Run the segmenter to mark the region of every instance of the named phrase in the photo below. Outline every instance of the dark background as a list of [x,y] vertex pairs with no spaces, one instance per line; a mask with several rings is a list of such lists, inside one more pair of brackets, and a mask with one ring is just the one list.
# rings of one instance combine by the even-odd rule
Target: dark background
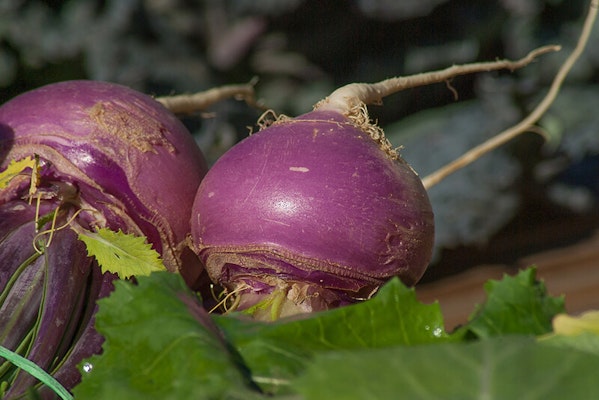
[[[344,1],[299,0],[99,0],[79,1],[1,0],[0,5],[0,103],[26,90],[53,82],[72,79],[96,79],[120,83],[152,95],[190,93],[225,84],[247,82],[258,76],[257,93],[267,106],[279,113],[295,115],[309,111],[313,104],[339,86],[352,82],[370,81],[444,68],[453,64],[520,57],[539,45],[554,43],[563,45],[561,53],[545,56],[521,71],[488,73],[456,78],[451,83],[460,95],[458,101],[444,84],[412,89],[385,99],[385,106],[369,108],[395,146],[403,145],[402,153],[422,177],[525,116],[546,91],[557,69],[576,42],[589,1],[577,0],[366,0]],[[551,139],[548,143],[533,133],[526,134],[435,186],[430,192],[436,215],[437,247],[435,259],[423,282],[431,281],[485,263],[510,263],[531,252],[572,244],[594,233],[599,225],[599,84],[599,29],[595,29],[589,48],[574,69],[553,108],[539,123]],[[183,118],[211,162],[246,134],[262,112],[232,99],[213,106],[208,114]]]

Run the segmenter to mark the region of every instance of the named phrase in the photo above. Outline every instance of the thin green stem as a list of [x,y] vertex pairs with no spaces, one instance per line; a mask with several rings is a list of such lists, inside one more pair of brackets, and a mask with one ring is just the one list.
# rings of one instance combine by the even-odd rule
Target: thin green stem
[[6,299],[11,289],[17,280],[19,276],[24,270],[26,268],[32,264],[41,254],[34,253],[21,264],[17,269],[11,276],[9,280],[6,284],[4,290],[0,295],[0,304],[2,304]]
[[72,400],[73,397],[66,388],[63,387],[58,381],[37,365],[31,361],[8,349],[0,345],[0,356],[6,359],[19,368],[33,376],[51,389],[64,400]]
[[283,289],[275,289],[273,292],[265,296],[261,301],[254,305],[240,312],[250,315],[254,315],[257,311],[262,310],[269,310],[270,319],[273,321],[277,320],[280,317],[282,304],[286,297],[287,291]]

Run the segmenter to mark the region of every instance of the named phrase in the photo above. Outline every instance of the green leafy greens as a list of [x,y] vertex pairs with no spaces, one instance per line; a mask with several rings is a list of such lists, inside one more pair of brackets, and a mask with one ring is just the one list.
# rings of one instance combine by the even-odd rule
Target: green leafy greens
[[318,355],[305,373],[293,385],[304,399],[342,398],[347,400],[360,399],[543,399],[596,398],[599,394],[599,386],[592,376],[599,366],[599,357],[581,352],[538,344],[532,337],[506,336],[466,343],[364,350],[348,353],[330,353]]
[[487,298],[485,303],[477,307],[476,312],[472,315],[468,324],[462,330],[479,338],[511,334],[518,334],[541,335],[552,330],[552,318],[559,313],[565,312],[563,298],[548,296],[545,285],[535,278],[535,268],[529,268],[512,277],[506,276],[501,280],[489,280],[484,286]]
[[74,389],[75,398],[114,399],[198,399],[221,398],[226,394],[229,398],[250,399],[254,392],[243,370],[238,364],[235,357],[195,298],[178,275],[162,272],[138,278],[138,287],[127,281],[116,281],[113,295],[99,301],[100,309],[96,317],[96,327],[105,337],[102,354],[85,361],[89,372],[83,372],[85,382]]
[[113,295],[101,301],[97,319],[97,330],[106,337],[103,354],[85,361],[88,367],[81,384],[74,389],[75,398],[211,399],[215,398],[246,399],[273,398],[313,399],[332,398],[355,399],[488,399],[521,398],[532,399],[593,398],[599,395],[599,388],[594,373],[599,367],[599,335],[590,328],[578,335],[553,333],[552,320],[564,312],[563,299],[549,296],[543,283],[535,279],[535,268],[530,268],[516,275],[486,284],[487,301],[478,307],[467,324],[451,332],[446,331],[438,304],[423,304],[416,300],[414,289],[408,289],[398,280],[392,280],[372,299],[356,305],[269,323],[256,322],[241,315],[209,315],[177,274],[160,272],[138,278],[138,285],[119,280]]
[[151,248],[144,237],[127,234],[119,230],[116,232],[106,228],[101,228],[97,232],[93,232],[84,230],[79,230],[79,239],[85,243],[89,255],[95,257],[102,269],[102,272],[110,272],[118,274],[121,280],[133,276],[147,275],[154,271],[163,271],[165,268],[158,253]]

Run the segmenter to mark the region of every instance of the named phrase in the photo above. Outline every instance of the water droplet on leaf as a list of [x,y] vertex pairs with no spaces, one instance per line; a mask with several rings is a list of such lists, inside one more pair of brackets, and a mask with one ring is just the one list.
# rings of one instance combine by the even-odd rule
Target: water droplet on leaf
[[83,364],[82,368],[84,372],[89,373],[93,369],[93,365],[90,363],[87,362]]

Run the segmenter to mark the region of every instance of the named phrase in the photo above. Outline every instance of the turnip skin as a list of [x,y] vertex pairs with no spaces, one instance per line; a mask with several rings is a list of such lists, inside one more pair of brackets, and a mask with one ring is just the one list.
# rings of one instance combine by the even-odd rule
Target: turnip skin
[[399,276],[408,286],[416,283],[424,272],[431,256],[434,237],[433,213],[426,192],[414,171],[402,159],[394,159],[357,124],[338,112],[317,110],[293,119],[284,119],[238,143],[217,161],[200,185],[193,208],[192,233],[195,250],[204,262],[211,279],[232,291],[249,286],[242,294],[240,308],[249,307],[261,297],[281,287],[294,288],[288,296],[300,295],[293,301],[299,310],[308,311],[327,308],[369,297],[379,286],[392,277]]
[[[179,271],[190,285],[195,284],[202,271],[201,262],[186,245],[190,229],[189,213],[198,186],[207,169],[203,156],[190,134],[176,117],[151,97],[122,86],[106,82],[70,81],[50,85],[25,93],[0,106],[0,172],[12,162],[32,157],[39,157],[39,180],[32,196],[29,185],[35,173],[29,167],[9,182],[0,192],[0,255],[9,262],[0,263],[0,299],[5,299],[0,306],[0,337],[4,345],[14,350],[14,344],[24,343],[28,358],[52,374],[69,389],[81,379],[77,365],[83,358],[100,352],[103,339],[95,330],[93,324],[97,299],[110,294],[115,276],[101,271],[95,259],[88,257],[84,243],[78,239],[77,232],[105,227],[144,236],[161,255],[166,267],[171,271]],[[9,385],[5,395],[9,398],[21,397],[36,380],[24,372],[14,375],[8,370]],[[47,388],[41,388],[43,399],[56,396]],[[51,244],[47,235],[37,236],[38,231],[53,230]],[[45,284],[45,300],[34,292]],[[46,217],[55,211],[57,216],[54,223]],[[14,285],[6,285],[13,276],[17,279]],[[39,218],[45,221],[35,230]],[[35,242],[43,254],[36,254]],[[19,310],[18,316],[13,312],[15,303]]]
[[[174,271],[182,268],[181,253],[186,248],[183,244],[189,231],[189,216],[181,210],[190,208],[198,186],[207,169],[203,155],[191,136],[179,120],[159,103],[148,96],[126,87],[106,82],[90,81],[68,81],[49,85],[21,94],[0,107],[0,169],[5,168],[10,160],[17,160],[35,154],[52,165],[58,181],[75,183],[79,190],[83,207],[98,208],[108,227],[145,235],[161,254],[167,267]],[[88,215],[90,220],[99,220],[97,215]]]

